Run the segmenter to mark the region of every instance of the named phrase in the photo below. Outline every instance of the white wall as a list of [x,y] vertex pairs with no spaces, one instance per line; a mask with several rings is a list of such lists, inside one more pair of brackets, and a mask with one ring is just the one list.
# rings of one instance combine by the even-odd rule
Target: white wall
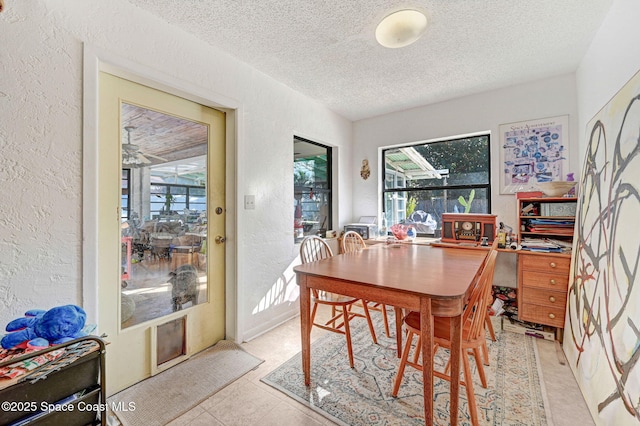
[[637,21],[640,17],[640,2],[633,0],[614,0],[611,8],[583,59],[576,73],[578,101],[580,138],[579,139],[580,152],[579,157],[581,168],[587,143],[585,135],[586,125],[594,116],[640,68],[640,26]]
[[[378,186],[382,178],[380,171],[379,147],[441,138],[485,131],[491,131],[492,199],[492,213],[498,215],[498,220],[516,229],[516,203],[513,195],[500,195],[500,149],[498,129],[501,124],[569,114],[569,171],[578,172],[577,149],[578,132],[577,128],[578,118],[575,77],[571,74],[515,86],[359,121],[354,124],[354,140],[352,169],[353,185],[353,217],[375,214],[379,209]],[[501,253],[495,280],[496,285],[515,286],[515,256]],[[370,178],[365,181],[358,177],[359,166],[364,158],[368,159],[372,169]]]
[[[351,123],[308,98],[227,55],[178,30],[122,0],[26,0],[6,4],[6,10],[0,16],[0,62],[2,69],[0,84],[0,175],[3,198],[0,214],[0,324],[4,324],[31,308],[46,308],[67,303],[82,304],[82,259],[96,254],[83,247],[82,223],[83,201],[82,151],[83,103],[83,43],[165,74],[176,80],[233,101],[239,107],[236,176],[229,176],[237,185],[236,206],[227,206],[236,213],[237,234],[228,236],[237,253],[230,253],[229,266],[237,269],[237,280],[239,328],[237,337],[241,340],[260,333],[298,312],[297,287],[290,269],[298,254],[293,241],[293,134],[337,147],[336,205],[341,206],[336,219],[341,225],[350,220],[351,176]],[[256,210],[245,210],[240,208],[244,194],[256,195]]]

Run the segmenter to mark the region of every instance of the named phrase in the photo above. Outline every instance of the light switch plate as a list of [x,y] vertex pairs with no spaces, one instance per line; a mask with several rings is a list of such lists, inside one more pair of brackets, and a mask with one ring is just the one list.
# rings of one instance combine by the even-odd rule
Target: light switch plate
[[244,208],[247,209],[255,209],[255,195],[245,195],[244,198]]

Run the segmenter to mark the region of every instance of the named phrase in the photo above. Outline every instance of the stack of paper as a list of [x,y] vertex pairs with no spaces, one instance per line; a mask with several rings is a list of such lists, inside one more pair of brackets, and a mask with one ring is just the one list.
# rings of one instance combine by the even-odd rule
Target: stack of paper
[[574,221],[572,220],[564,220],[542,219],[532,219],[528,221],[527,228],[529,232],[551,233],[561,235],[573,235]]
[[571,250],[571,244],[557,240],[546,239],[528,238],[524,238],[521,242],[521,249],[530,251],[553,252],[562,252]]

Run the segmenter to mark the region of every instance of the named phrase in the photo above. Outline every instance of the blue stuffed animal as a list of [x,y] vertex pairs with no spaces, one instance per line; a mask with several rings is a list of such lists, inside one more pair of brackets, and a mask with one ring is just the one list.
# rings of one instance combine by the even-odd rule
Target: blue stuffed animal
[[25,317],[16,319],[10,322],[6,327],[8,334],[3,337],[0,343],[3,349],[26,348],[45,348],[51,345],[58,344],[87,335],[83,332],[87,315],[83,309],[75,305],[65,305],[52,308],[47,311],[35,309],[25,313]]

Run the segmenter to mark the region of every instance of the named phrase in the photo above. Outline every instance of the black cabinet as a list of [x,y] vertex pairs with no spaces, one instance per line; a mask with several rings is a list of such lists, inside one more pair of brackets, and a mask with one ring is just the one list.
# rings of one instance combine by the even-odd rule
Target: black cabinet
[[0,425],[69,425],[106,424],[105,375],[105,344],[99,337],[88,336],[25,355],[0,363],[0,367],[10,365],[64,348],[64,354],[36,368],[25,375],[12,380],[0,380],[0,401],[2,405],[0,412]]

